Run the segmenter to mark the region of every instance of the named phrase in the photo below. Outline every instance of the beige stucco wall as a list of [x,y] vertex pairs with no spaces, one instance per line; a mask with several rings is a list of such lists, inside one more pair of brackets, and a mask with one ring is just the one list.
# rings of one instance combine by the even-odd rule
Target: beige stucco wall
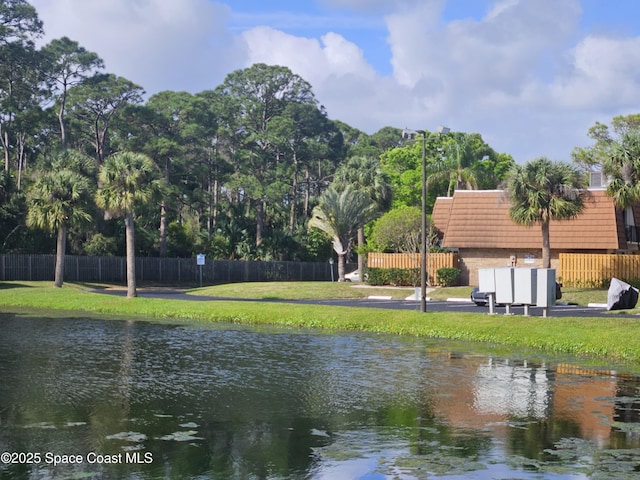
[[[542,268],[541,251],[528,250],[484,249],[459,249],[459,266],[461,273],[460,284],[474,286],[478,286],[478,268],[498,268],[511,266],[510,258],[513,254],[516,258],[516,266],[520,267],[537,268]],[[551,268],[559,269],[559,251],[552,251],[551,256]]]

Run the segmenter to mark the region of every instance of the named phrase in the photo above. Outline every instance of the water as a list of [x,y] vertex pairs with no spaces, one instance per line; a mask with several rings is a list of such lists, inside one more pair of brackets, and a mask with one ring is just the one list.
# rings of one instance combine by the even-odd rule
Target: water
[[420,479],[437,477],[445,479],[531,479],[636,478],[640,473],[640,376],[609,366],[582,366],[576,360],[520,353],[503,356],[473,353],[478,346],[424,339],[358,334],[322,334],[298,330],[254,329],[232,326],[201,328],[142,322],[72,318],[52,319],[0,314],[0,452],[11,453],[0,462],[0,479],[99,478],[145,479],[168,478],[193,479]]

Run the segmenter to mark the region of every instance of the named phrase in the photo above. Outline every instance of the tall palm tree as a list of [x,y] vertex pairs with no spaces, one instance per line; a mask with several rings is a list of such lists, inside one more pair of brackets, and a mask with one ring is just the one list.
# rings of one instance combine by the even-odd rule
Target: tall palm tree
[[[384,210],[389,208],[391,204],[391,190],[387,176],[382,170],[379,159],[371,157],[357,156],[350,158],[342,165],[337,170],[334,176],[334,183],[338,185],[340,189],[344,189],[348,185],[352,185],[358,189],[366,192],[375,204],[378,210]],[[364,244],[364,224],[357,230],[357,242],[360,252]],[[358,269],[361,275],[364,268],[364,256],[358,253]]]
[[39,228],[57,234],[56,251],[56,262],[54,280],[54,287],[62,287],[64,279],[64,268],[68,228],[75,226],[81,226],[91,221],[91,200],[93,188],[92,183],[88,176],[92,168],[93,163],[91,159],[76,151],[65,151],[52,164],[51,169],[47,171],[35,181],[28,191],[29,207],[26,219],[27,226]]
[[573,218],[580,214],[584,206],[585,175],[578,169],[571,164],[560,162],[553,162],[544,157],[540,157],[524,164],[514,166],[508,175],[506,191],[512,205],[509,211],[509,215],[514,222],[524,225],[540,224],[542,235],[542,260],[543,268],[550,268],[550,260],[551,254],[549,228],[550,221]]
[[127,297],[137,297],[136,284],[135,259],[135,244],[134,221],[136,207],[149,203],[159,188],[158,173],[152,159],[143,154],[125,151],[113,155],[107,158],[100,169],[98,178],[100,186],[96,196],[96,203],[106,211],[108,215],[115,217],[124,217],[126,233],[127,296]]
[[345,281],[345,257],[348,253],[358,229],[372,219],[376,208],[375,204],[367,194],[349,184],[340,194],[332,185],[321,195],[319,205],[313,209],[311,218],[308,223],[309,228],[316,228],[325,232],[331,238],[334,250],[338,256],[338,273],[339,281]]
[[614,143],[611,148],[609,155],[603,162],[603,170],[609,179],[607,190],[608,195],[612,197],[617,206],[624,208],[630,206],[640,200],[640,130],[634,129],[624,133],[619,142]]

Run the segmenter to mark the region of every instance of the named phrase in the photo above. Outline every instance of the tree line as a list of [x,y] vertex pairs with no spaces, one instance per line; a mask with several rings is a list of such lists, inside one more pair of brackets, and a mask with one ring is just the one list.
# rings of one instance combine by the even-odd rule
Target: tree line
[[[102,58],[65,36],[37,49],[35,43],[45,33],[36,11],[26,0],[4,0],[0,6],[0,146],[5,164],[0,180],[2,236],[0,246],[1,252],[45,252],[55,249],[55,234],[27,228],[28,209],[37,205],[37,191],[43,189],[43,175],[64,167],[72,151],[93,159],[94,169],[64,168],[86,177],[96,191],[99,173],[110,156],[124,152],[142,153],[152,160],[154,172],[161,185],[145,205],[137,205],[135,214],[138,231],[135,248],[138,255],[190,256],[199,251],[217,258],[317,259],[329,257],[326,238],[306,227],[320,194],[327,189],[342,168],[342,184],[352,182],[363,163],[384,175],[377,178],[394,197],[393,205],[416,203],[414,191],[419,160],[418,145],[404,143],[398,128],[386,127],[370,136],[342,122],[331,119],[315,97],[311,85],[285,67],[260,64],[230,73],[220,86],[195,94],[167,91],[146,97],[142,87],[116,74],[105,72]],[[68,225],[69,244],[65,248],[77,254],[123,254],[125,246],[123,227],[97,205],[87,205],[92,221],[80,226],[71,220]],[[465,169],[473,165],[483,184],[491,185],[500,175],[501,158],[476,134],[467,136],[476,144],[478,158],[459,159]],[[408,151],[382,158],[392,148],[405,146]],[[360,178],[360,186],[372,179]],[[43,222],[31,221],[31,225],[43,226]],[[389,209],[391,201],[379,207]]]
[[[354,251],[417,251],[416,230],[420,222],[422,139],[404,139],[399,128],[388,126],[371,135],[329,117],[307,81],[283,66],[259,64],[230,73],[220,85],[199,93],[165,91],[146,97],[143,87],[105,70],[101,57],[64,36],[37,49],[36,42],[45,32],[34,7],[25,0],[3,0],[0,4],[0,147],[5,165],[0,174],[0,253],[69,253],[95,255],[193,256],[199,252],[216,259],[327,260],[335,252],[341,265]],[[611,127],[598,123],[588,132],[595,144],[573,150],[574,165],[538,159],[520,167],[509,154],[495,152],[478,133],[455,132],[435,137],[424,129],[428,180],[428,211],[438,197],[462,188],[488,189],[506,186],[514,194],[520,182],[522,196],[549,186],[549,182],[538,182],[544,171],[568,192],[585,187],[585,171],[601,170],[609,175],[611,194],[624,207],[640,197],[637,139],[640,115],[614,117]],[[545,222],[554,216],[539,205],[528,205],[511,216],[519,223]],[[563,207],[574,216],[581,208]],[[61,284],[63,273],[57,269],[56,284]],[[430,244],[438,242],[432,231]],[[536,218],[535,211],[547,213]]]

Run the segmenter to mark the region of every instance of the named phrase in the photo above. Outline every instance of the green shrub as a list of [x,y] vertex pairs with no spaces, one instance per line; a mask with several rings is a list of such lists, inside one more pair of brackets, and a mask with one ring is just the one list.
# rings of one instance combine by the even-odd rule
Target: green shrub
[[437,283],[442,286],[449,287],[457,285],[457,282],[461,272],[461,270],[457,268],[448,267],[444,267],[437,270],[436,275]]
[[408,269],[392,268],[366,268],[367,282],[372,285],[383,285],[406,286],[415,286],[419,284],[420,273],[420,269],[412,268]]

